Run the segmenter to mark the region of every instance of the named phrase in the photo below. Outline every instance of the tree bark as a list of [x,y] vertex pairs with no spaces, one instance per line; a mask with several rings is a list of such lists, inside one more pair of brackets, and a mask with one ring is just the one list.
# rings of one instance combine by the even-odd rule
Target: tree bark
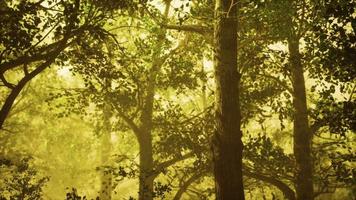
[[214,32],[214,37],[215,53],[214,62],[216,85],[215,103],[216,109],[216,131],[213,137],[212,144],[216,195],[216,199],[221,200],[245,200],[244,195],[242,175],[242,155],[243,145],[241,139],[242,135],[241,128],[241,118],[239,96],[239,88],[240,76],[237,70],[237,2],[233,0],[216,0],[215,15],[216,22]]
[[295,180],[297,199],[300,200],[313,200],[313,168],[311,150],[311,145],[312,137],[310,129],[308,122],[308,118],[306,96],[305,82],[303,72],[303,66],[301,62],[301,57],[299,49],[299,38],[293,36],[288,39],[289,56],[289,60],[291,69],[291,76],[293,88],[294,123],[293,135],[294,143],[294,154],[296,163]]
[[[156,176],[154,174],[153,149],[152,140],[152,119],[153,111],[154,97],[156,89],[156,78],[162,64],[163,64],[162,53],[162,48],[166,34],[166,29],[162,29],[157,34],[157,43],[154,48],[152,56],[152,65],[149,74],[148,73],[147,85],[144,104],[140,120],[140,132],[141,133],[137,134],[139,143],[140,153],[140,164],[139,187],[139,200],[152,200],[154,196],[154,180]],[[167,19],[169,11],[170,4],[171,0],[165,1],[166,7],[163,16],[165,21]]]
[[[101,128],[101,162],[104,167],[106,166],[110,166],[110,158],[112,149],[111,136],[111,124],[110,119],[111,117],[110,106],[106,105],[103,110],[103,125]],[[112,174],[111,172],[104,169],[101,172],[101,185],[100,194],[99,196],[101,200],[111,200],[112,198],[112,192],[113,188],[112,179]]]
[[152,175],[154,169],[153,160],[153,156],[152,133],[152,118],[154,98],[155,88],[155,79],[156,75],[155,70],[156,67],[154,63],[151,70],[149,76],[148,85],[146,93],[145,104],[142,111],[140,131],[138,139],[140,151],[139,160],[140,158],[140,164],[139,187],[139,200],[153,200],[153,195],[154,189],[153,187],[154,179]]
[[153,173],[153,150],[152,141],[151,130],[143,132],[139,140],[140,152],[140,157],[139,155],[140,163],[139,188],[139,200],[152,200],[154,195],[153,196],[154,190],[154,179],[152,175]]

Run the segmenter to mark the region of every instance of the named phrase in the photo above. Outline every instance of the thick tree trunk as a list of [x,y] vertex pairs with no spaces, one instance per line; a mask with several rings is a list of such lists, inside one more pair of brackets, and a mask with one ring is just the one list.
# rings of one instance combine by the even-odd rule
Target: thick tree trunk
[[216,193],[216,199],[221,200],[244,200],[244,194],[242,176],[242,153],[243,145],[241,140],[242,134],[241,129],[241,115],[239,105],[239,88],[240,76],[237,70],[237,2],[232,0],[217,0],[215,14],[216,22],[214,34],[215,52],[214,65],[215,69],[216,89],[216,131],[213,138],[212,145],[214,164],[214,169]]
[[[112,149],[111,136],[111,125],[110,121],[111,115],[110,109],[107,105],[104,109],[103,118],[103,126],[101,130],[101,162],[104,167],[110,165],[110,158]],[[101,200],[111,200],[112,198],[112,192],[113,188],[112,179],[112,173],[107,171],[105,168],[101,171],[101,183],[100,194],[99,196]]]
[[296,162],[295,182],[296,188],[297,200],[313,200],[313,168],[311,150],[311,142],[312,138],[308,122],[308,118],[306,96],[305,82],[303,72],[303,67],[301,61],[301,56],[299,50],[299,40],[295,37],[291,37],[288,41],[288,45],[290,56],[291,73],[293,89],[294,122],[293,140],[294,138],[294,154]]

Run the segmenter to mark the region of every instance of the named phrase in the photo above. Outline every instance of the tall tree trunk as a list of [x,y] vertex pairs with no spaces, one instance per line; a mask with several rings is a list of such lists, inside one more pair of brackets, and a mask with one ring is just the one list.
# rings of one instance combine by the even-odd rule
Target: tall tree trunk
[[154,187],[153,188],[154,179],[152,175],[153,171],[153,150],[152,141],[151,130],[147,130],[143,132],[141,132],[142,134],[139,140],[140,152],[140,165],[139,186],[139,200],[151,200],[153,199]]
[[216,85],[216,128],[212,143],[213,156],[216,193],[216,199],[221,200],[245,200],[244,195],[242,175],[242,155],[243,145],[241,140],[242,134],[241,129],[241,118],[239,96],[239,88],[240,76],[237,70],[237,2],[233,0],[216,0],[215,17],[216,21],[214,33],[215,53],[214,61]]
[[293,140],[294,138],[294,154],[296,162],[295,180],[297,200],[313,200],[313,168],[311,150],[311,144],[312,138],[308,122],[308,118],[306,96],[305,82],[303,72],[303,67],[301,61],[301,56],[299,50],[299,38],[293,36],[288,39],[288,45],[290,56],[291,75],[293,88],[294,123]]
[[[110,158],[112,149],[111,136],[111,124],[110,120],[111,116],[110,107],[106,105],[103,110],[103,125],[101,128],[101,160],[102,166],[109,166],[110,164]],[[112,173],[107,171],[105,168],[101,171],[101,183],[100,194],[99,196],[101,200],[111,200],[112,198],[112,192],[113,188],[112,183]]]
[[154,57],[153,64],[148,77],[148,85],[146,89],[146,93],[145,102],[142,112],[141,118],[140,120],[141,122],[139,138],[138,137],[140,152],[140,165],[139,188],[139,200],[153,200],[153,194],[154,190],[153,185],[154,180],[152,175],[153,171],[153,156],[152,133],[152,118],[154,98],[156,83],[155,84],[156,74],[156,68],[159,67],[155,65],[156,60],[154,60],[159,58]]
[[[152,200],[154,195],[154,179],[155,177],[153,173],[154,169],[153,158],[152,131],[152,117],[153,111],[154,97],[156,89],[156,78],[159,71],[163,62],[161,57],[162,52],[162,48],[166,34],[166,30],[162,28],[157,34],[157,43],[153,50],[152,61],[152,66],[148,75],[146,92],[145,96],[145,100],[140,120],[140,134],[139,132],[138,137],[140,152],[140,165],[139,188],[139,200]],[[164,19],[167,19],[169,11],[170,4],[170,0],[165,1],[166,5],[165,11],[163,15]]]

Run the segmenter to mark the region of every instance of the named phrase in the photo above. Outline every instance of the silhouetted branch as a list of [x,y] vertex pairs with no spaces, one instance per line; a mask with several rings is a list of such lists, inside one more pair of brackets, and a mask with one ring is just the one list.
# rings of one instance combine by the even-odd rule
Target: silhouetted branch
[[245,169],[243,172],[244,175],[251,178],[257,179],[270,184],[276,187],[281,191],[288,200],[296,200],[296,196],[295,193],[288,185],[281,181],[272,177],[265,175],[257,173],[255,173]]

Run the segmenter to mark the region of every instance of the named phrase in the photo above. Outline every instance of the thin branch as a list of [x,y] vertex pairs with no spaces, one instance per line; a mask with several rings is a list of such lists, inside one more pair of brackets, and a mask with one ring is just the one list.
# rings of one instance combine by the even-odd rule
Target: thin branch
[[211,106],[206,107],[204,110],[197,114],[191,117],[184,120],[185,121],[178,122],[178,124],[184,124],[194,119],[199,117],[204,114],[208,111],[213,108],[213,105],[209,105]]
[[355,93],[356,85],[355,83],[352,89],[349,97],[348,102],[351,102],[352,100],[353,94]]
[[179,156],[167,161],[157,164],[152,175],[153,177],[157,177],[160,173],[170,166],[175,164],[176,163],[192,157],[195,155],[193,152],[191,152],[184,155]]
[[162,26],[167,29],[175,30],[179,31],[183,31],[197,33],[203,35],[212,35],[213,33],[213,29],[210,28],[205,26],[197,25],[168,25],[170,24],[164,25],[164,24],[160,26]]
[[15,86],[7,97],[0,111],[0,129],[2,128],[5,121],[13,105],[15,100],[18,96],[24,87],[27,83],[53,63],[55,59],[59,54],[65,47],[60,47],[57,51],[53,52],[53,55],[45,62],[41,64],[34,70],[26,76],[21,79],[16,86]]
[[229,17],[229,15],[231,11],[232,8],[238,4],[238,2],[234,3],[234,0],[232,0],[229,8],[227,12],[226,17]]
[[187,190],[190,185],[201,178],[209,171],[206,170],[204,170],[200,172],[194,174],[189,178],[182,184],[179,187],[179,188],[174,197],[173,200],[180,200],[185,191]]
[[5,86],[11,89],[14,89],[15,85],[11,83],[8,82],[4,76],[4,74],[0,74],[0,78],[4,85]]
[[25,53],[29,52],[31,50],[41,43],[44,39],[48,37],[51,32],[59,25],[60,21],[59,19],[56,24],[41,38],[40,39],[37,43],[32,46],[30,46],[32,47],[28,49]]
[[111,103],[112,107],[116,110],[119,116],[120,117],[121,117],[132,130],[138,139],[140,136],[140,132],[141,132],[139,128],[133,120],[134,119],[129,118],[119,107],[117,104],[113,103]]
[[179,51],[183,49],[186,45],[188,40],[188,36],[186,36],[183,40],[179,41],[179,42],[176,48],[173,49],[164,56],[161,59],[160,57],[160,62],[159,66],[161,66],[165,63],[167,59],[173,55],[177,54],[178,52]]
[[146,30],[148,29],[140,26],[136,26],[124,25],[122,26],[117,26],[107,30],[108,31],[110,32],[118,29],[127,28],[132,28]]
[[270,75],[264,74],[257,74],[257,76],[261,76],[267,78],[268,78],[275,81],[276,82],[285,89],[291,94],[293,94],[293,89],[291,88],[284,82],[278,78]]
[[[39,47],[38,52],[42,52],[37,54],[29,56],[27,55],[21,56],[14,60],[2,63],[1,65],[0,63],[0,74],[2,74],[6,71],[14,68],[24,64],[28,64],[33,62],[42,61],[48,59],[54,51],[57,51],[52,49],[59,45],[64,43],[65,42],[69,39],[68,37],[64,37],[62,40],[55,42],[46,46],[47,47],[40,48]],[[43,54],[41,53],[45,51],[49,51],[47,53]],[[69,45],[68,43],[67,47]]]

